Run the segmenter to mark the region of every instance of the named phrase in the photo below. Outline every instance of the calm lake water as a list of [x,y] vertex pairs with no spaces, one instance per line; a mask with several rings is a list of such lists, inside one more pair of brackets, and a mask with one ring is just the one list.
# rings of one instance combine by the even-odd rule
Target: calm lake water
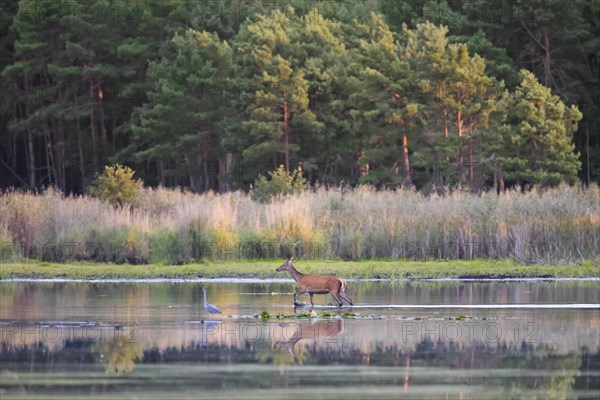
[[[373,399],[377,398],[428,399],[551,399],[598,399],[600,390],[600,281],[421,282],[349,282],[347,292],[353,299],[356,307],[332,308],[330,295],[315,295],[316,310],[340,314],[329,318],[274,318],[278,314],[293,314],[292,298],[293,284],[288,282],[75,282],[0,282],[0,398],[16,398],[175,399],[194,398],[327,399]],[[201,287],[206,286],[209,302],[220,307],[224,314],[216,316],[205,313]],[[254,316],[266,310],[272,317],[265,321]]]

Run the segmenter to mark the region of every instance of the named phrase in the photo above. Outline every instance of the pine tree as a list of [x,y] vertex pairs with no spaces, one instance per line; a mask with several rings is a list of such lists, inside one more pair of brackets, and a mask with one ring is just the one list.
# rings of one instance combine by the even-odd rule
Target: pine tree
[[415,30],[404,29],[405,35],[404,56],[411,65],[416,74],[421,86],[429,127],[428,135],[436,152],[434,162],[438,171],[437,175],[440,179],[439,184],[446,185],[455,182],[449,182],[449,169],[451,161],[456,166],[458,185],[466,181],[473,186],[476,173],[478,144],[475,136],[483,129],[487,128],[489,115],[494,110],[496,101],[502,92],[502,85],[486,73],[484,60],[477,55],[470,56],[468,48],[465,44],[450,44],[446,37],[447,29],[430,24],[419,24]]
[[355,58],[363,65],[358,77],[362,90],[355,96],[359,108],[353,114],[361,120],[361,125],[368,132],[360,161],[363,165],[368,165],[369,173],[362,177],[362,181],[376,184],[413,186],[410,156],[412,150],[409,146],[409,138],[414,138],[417,132],[415,128],[418,124],[421,106],[417,101],[418,94],[413,84],[413,74],[408,63],[401,58],[401,52],[392,33],[379,15],[372,14],[368,27],[370,37],[360,40]]
[[298,156],[302,161],[302,169],[308,175],[311,182],[337,181],[351,170],[353,162],[353,134],[348,124],[344,106],[347,97],[344,91],[346,75],[346,66],[349,60],[344,40],[341,24],[326,18],[315,9],[302,17],[300,29],[295,30],[291,40],[302,43],[302,60],[297,61],[308,84],[309,109],[317,120],[305,125],[302,134],[298,137],[299,151]]
[[156,166],[158,173],[158,184],[167,185],[167,176],[172,177],[170,184],[188,184],[193,191],[205,191],[216,186],[216,167],[222,154],[222,149],[219,140],[221,136],[219,122],[229,111],[223,96],[227,91],[228,77],[233,76],[232,52],[227,43],[221,42],[215,34],[188,30],[183,36],[177,35],[172,40],[173,54],[149,65],[148,78],[151,85],[148,102],[134,112],[132,124],[134,140],[126,152],[132,152],[134,160],[140,164],[151,162]]
[[[14,44],[15,54],[13,63],[5,67],[2,72],[3,86],[10,87],[12,95],[12,120],[9,124],[9,131],[14,140],[23,140],[25,144],[25,151],[27,182],[31,189],[36,188],[43,180],[38,172],[43,164],[42,158],[49,155],[45,150],[49,146],[47,113],[37,111],[47,107],[52,101],[56,91],[49,79],[46,64],[60,48],[58,38],[62,27],[56,22],[68,14],[69,7],[65,2],[43,1],[21,1],[13,21],[13,28],[17,37]],[[51,18],[42,18],[43,14]]]
[[506,178],[522,185],[529,184],[555,185],[563,181],[573,184],[576,180],[581,164],[579,157],[572,142],[573,133],[577,130],[577,124],[583,116],[576,106],[567,107],[557,96],[552,94],[550,89],[539,83],[535,76],[527,70],[520,71],[521,83],[512,96],[508,109],[508,122],[510,128],[504,142],[507,143],[510,156],[506,157]]
[[299,21],[289,19],[286,14],[276,10],[271,16],[259,16],[257,22],[250,24],[242,30],[236,44],[239,50],[239,55],[245,62],[239,67],[245,74],[247,80],[245,84],[249,91],[249,97],[245,107],[246,119],[242,124],[243,129],[249,133],[249,144],[241,154],[247,162],[262,164],[272,162],[274,168],[280,161],[289,172],[291,159],[299,151],[298,140],[305,130],[317,123],[314,113],[309,109],[308,84],[298,58],[302,45],[292,41],[289,37],[295,35],[294,31],[301,28]]

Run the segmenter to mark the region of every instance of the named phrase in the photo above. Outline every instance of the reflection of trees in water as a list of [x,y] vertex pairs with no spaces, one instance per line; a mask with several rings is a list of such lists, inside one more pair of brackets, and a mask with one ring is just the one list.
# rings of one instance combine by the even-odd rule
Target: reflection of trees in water
[[30,345],[18,346],[9,346],[4,343],[0,343],[0,365],[9,369],[12,362],[16,370],[16,363],[28,363],[34,366],[45,366],[49,367],[100,363],[106,363],[106,372],[127,373],[133,371],[136,361],[142,360],[144,354],[138,342],[124,339],[104,339],[95,341],[80,339],[66,341],[63,347],[51,350],[42,342]]
[[[492,347],[484,343],[477,343],[470,346],[461,348],[450,343],[423,341],[418,346],[412,358],[413,366],[430,366],[443,367],[468,371],[475,370],[491,371],[488,376],[474,376],[465,375],[463,383],[470,385],[484,385],[502,388],[506,396],[528,397],[533,390],[538,394],[543,393],[543,399],[568,399],[577,397],[571,393],[576,377],[585,371],[590,372],[582,361],[583,357],[591,357],[600,358],[600,351],[594,355],[585,352],[577,353],[559,354],[550,346],[542,344],[534,347],[524,343],[520,346],[509,346],[502,344]],[[494,372],[504,370],[514,370],[519,372],[508,377]],[[543,374],[532,372],[537,370],[545,372]]]
[[[451,370],[478,371],[490,371],[484,374],[465,373],[454,378],[460,385],[496,387],[507,396],[527,397],[534,392],[544,398],[564,399],[573,397],[572,389],[598,391],[600,382],[597,372],[600,366],[600,350],[592,354],[586,347],[577,353],[560,354],[551,347],[543,344],[536,346],[491,346],[485,343],[474,343],[467,347],[445,342],[422,341],[413,351],[407,351],[396,345],[375,344],[367,353],[355,345],[342,344],[326,345],[315,345],[321,338],[310,337],[313,331],[300,329],[286,341],[280,343],[267,341],[247,342],[240,346],[215,345],[199,342],[178,348],[171,348],[161,351],[156,348],[142,350],[137,342],[122,340],[102,340],[97,342],[82,340],[67,341],[61,349],[51,351],[41,343],[19,347],[0,345],[0,363],[3,369],[17,370],[20,363],[22,369],[28,365],[45,366],[50,369],[60,369],[68,365],[106,363],[107,372],[132,372],[137,361],[145,364],[162,363],[180,363],[273,364],[283,366],[289,364],[320,365],[358,365],[381,366],[402,368],[403,374],[394,378],[393,384],[412,383],[415,379],[421,379],[418,370],[410,371],[415,367],[436,367]],[[510,373],[496,373],[503,370]]]
[[100,362],[106,363],[106,372],[108,373],[113,372],[118,374],[131,372],[135,366],[135,361],[143,359],[143,353],[139,342],[133,340],[121,339],[119,340],[102,340],[95,342],[92,348]]
[[[600,374],[598,373],[600,370],[600,349],[595,353],[590,352],[590,349],[584,346],[582,349],[581,358],[581,365],[579,369],[582,373],[578,374],[575,381],[574,387],[580,388],[584,388],[587,390],[600,390]],[[590,374],[593,370],[594,374]]]

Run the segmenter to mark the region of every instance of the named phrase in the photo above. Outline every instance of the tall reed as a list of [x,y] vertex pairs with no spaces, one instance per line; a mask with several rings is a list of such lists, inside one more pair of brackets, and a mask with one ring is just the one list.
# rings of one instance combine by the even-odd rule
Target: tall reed
[[600,190],[597,185],[586,189],[563,186],[552,190],[525,192],[510,191],[500,195],[486,193],[478,195],[457,192],[445,197],[427,196],[411,191],[377,191],[367,186],[344,192],[335,189],[307,192],[265,204],[254,202],[249,195],[239,192],[217,195],[212,193],[200,195],[168,189],[144,189],[133,205],[125,208],[117,208],[91,197],[64,197],[53,189],[39,195],[10,192],[0,196],[0,248],[3,261],[20,256],[53,261],[69,261],[80,260],[125,263],[143,263],[162,261],[179,264],[206,259],[282,258],[292,254],[306,258],[324,258],[333,257],[351,260],[378,258],[435,259],[512,258],[525,263],[573,263],[583,259],[599,260],[600,256]]

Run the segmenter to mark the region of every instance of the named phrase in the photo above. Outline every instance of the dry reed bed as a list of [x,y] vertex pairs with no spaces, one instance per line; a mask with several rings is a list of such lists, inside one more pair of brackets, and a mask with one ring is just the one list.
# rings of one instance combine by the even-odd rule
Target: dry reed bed
[[481,194],[455,193],[447,197],[426,196],[410,191],[376,191],[365,186],[343,194],[340,190],[320,190],[278,200],[268,204],[255,203],[247,194],[239,192],[217,195],[211,193],[200,195],[165,189],[145,189],[132,207],[119,209],[91,197],[63,197],[52,189],[40,195],[12,192],[0,196],[0,237],[3,261],[22,255],[52,261],[86,261],[143,263],[157,261],[184,263],[202,259],[280,258],[292,254],[307,258],[340,257],[344,259],[383,258],[433,259],[514,258],[522,262],[563,264],[600,257],[600,188],[596,186],[585,189],[564,186],[542,192],[534,191],[523,193],[512,191],[499,196],[492,193]]

